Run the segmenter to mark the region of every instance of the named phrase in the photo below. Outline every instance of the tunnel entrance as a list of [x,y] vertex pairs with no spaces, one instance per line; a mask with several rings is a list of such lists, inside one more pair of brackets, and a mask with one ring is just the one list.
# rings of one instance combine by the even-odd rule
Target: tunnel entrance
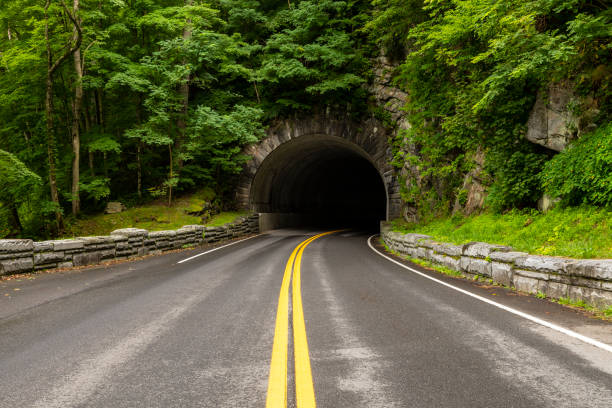
[[366,153],[358,146],[342,138],[327,136],[304,136],[284,143],[271,152],[260,165],[251,186],[251,207],[261,214],[262,230],[283,227],[340,227],[377,228],[380,221],[386,219],[387,205],[387,196],[384,183],[381,176]]

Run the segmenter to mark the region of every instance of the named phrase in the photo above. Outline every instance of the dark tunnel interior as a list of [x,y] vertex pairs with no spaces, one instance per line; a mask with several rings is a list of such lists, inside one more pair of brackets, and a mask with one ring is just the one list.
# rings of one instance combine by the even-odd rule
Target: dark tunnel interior
[[380,221],[385,219],[387,202],[385,187],[378,171],[360,148],[340,138],[325,136],[312,136],[299,138],[285,143],[269,154],[259,168],[252,186],[252,203],[255,210],[265,214],[271,224],[268,228],[291,227],[362,228],[377,229]]

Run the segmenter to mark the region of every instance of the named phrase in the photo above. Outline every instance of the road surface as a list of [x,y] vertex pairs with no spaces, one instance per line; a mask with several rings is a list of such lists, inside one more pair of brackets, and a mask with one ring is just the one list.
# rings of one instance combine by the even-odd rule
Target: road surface
[[[368,244],[369,234],[351,231],[323,235],[309,242],[300,255],[299,288],[295,291],[297,260],[287,265],[291,255],[298,256],[298,245],[321,231],[277,230],[210,252],[203,249],[178,252],[109,266],[0,281],[0,407],[263,407],[286,398],[288,406],[296,406],[296,384],[304,388],[299,407],[308,407],[309,386],[318,407],[612,407],[612,353],[509,312],[406,269],[380,256]],[[519,296],[499,287],[484,287],[419,269],[426,274],[451,285],[608,344],[612,344],[612,325],[533,297]],[[275,342],[277,361],[271,356]]]

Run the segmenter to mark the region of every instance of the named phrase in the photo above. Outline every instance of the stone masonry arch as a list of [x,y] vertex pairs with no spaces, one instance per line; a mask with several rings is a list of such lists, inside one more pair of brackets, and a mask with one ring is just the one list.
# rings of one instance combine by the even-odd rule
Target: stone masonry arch
[[[238,207],[262,213],[262,229],[295,224],[291,214],[302,201],[309,201],[305,206],[316,206],[322,198],[312,197],[326,194],[316,190],[317,186],[309,185],[317,181],[309,181],[314,175],[314,171],[344,174],[335,182],[339,188],[350,188],[344,193],[357,204],[362,204],[373,193],[366,184],[376,183],[375,178],[366,168],[370,166],[384,188],[385,207],[380,218],[388,220],[400,216],[401,206],[398,183],[391,165],[392,154],[388,141],[389,133],[379,121],[370,117],[358,122],[345,116],[334,116],[330,114],[316,114],[305,118],[292,118],[278,121],[267,130],[267,137],[258,143],[247,147],[243,152],[251,157],[242,174],[236,192],[236,199]],[[350,213],[351,202],[343,202],[338,204],[346,207],[346,213]],[[363,196],[359,198],[360,182],[364,183]],[[276,221],[266,222],[271,217]],[[351,187],[343,186],[348,183]]]

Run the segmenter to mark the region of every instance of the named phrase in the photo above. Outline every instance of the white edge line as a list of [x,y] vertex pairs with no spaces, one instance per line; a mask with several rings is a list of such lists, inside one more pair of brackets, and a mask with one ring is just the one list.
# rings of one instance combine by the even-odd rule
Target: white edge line
[[180,264],[188,261],[203,255],[231,246],[238,243],[243,242],[250,239],[261,236],[263,234],[258,234],[247,238],[232,242],[228,244],[217,247],[212,249],[195,255],[177,262],[177,264]]
[[468,291],[449,284],[445,282],[430,276],[393,259],[390,257],[385,255],[373,247],[370,240],[377,235],[373,235],[368,238],[367,244],[374,252],[392,262],[412,272],[450,288],[506,311],[546,327],[582,341],[609,352],[612,352],[612,346],[570,330],[541,319],[531,315],[512,308],[475,294]]

